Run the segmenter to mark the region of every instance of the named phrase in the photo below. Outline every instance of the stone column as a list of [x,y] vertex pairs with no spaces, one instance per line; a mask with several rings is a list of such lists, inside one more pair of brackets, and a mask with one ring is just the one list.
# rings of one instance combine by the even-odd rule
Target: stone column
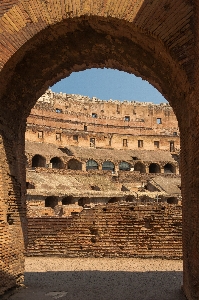
[[164,167],[160,166],[160,173],[163,174],[164,174]]
[[82,171],[86,171],[86,162],[82,162]]

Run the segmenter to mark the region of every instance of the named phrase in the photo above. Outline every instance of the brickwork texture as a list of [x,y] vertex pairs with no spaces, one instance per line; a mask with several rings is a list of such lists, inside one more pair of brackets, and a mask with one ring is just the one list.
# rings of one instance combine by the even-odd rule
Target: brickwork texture
[[73,72],[93,67],[107,67],[125,71],[142,77],[147,80],[163,94],[171,105],[178,120],[181,137],[181,157],[183,212],[183,249],[184,271],[183,287],[188,300],[194,300],[199,299],[199,216],[198,196],[199,192],[199,173],[198,169],[199,155],[198,149],[199,139],[199,108],[198,104],[199,88],[199,5],[198,1],[176,0],[151,1],[147,0],[112,0],[108,1],[94,0],[79,1],[51,0],[46,1],[38,0],[3,0],[0,4],[0,149],[1,190],[0,197],[0,224],[1,254],[0,293],[23,282],[23,248],[26,225],[24,216],[25,210],[24,199],[25,191],[24,136],[26,119],[37,100],[49,86]]

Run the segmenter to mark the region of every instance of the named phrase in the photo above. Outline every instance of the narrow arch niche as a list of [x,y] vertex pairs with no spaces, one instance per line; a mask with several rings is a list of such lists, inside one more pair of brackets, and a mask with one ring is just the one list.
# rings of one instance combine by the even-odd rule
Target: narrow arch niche
[[110,161],[106,161],[104,162],[103,162],[102,166],[102,170],[109,170],[114,171],[115,167],[115,165]]
[[134,171],[139,171],[141,173],[146,173],[146,168],[144,164],[140,162],[139,162],[135,164],[134,167]]
[[120,162],[119,166],[119,170],[124,171],[130,171],[131,167],[130,164],[124,161],[123,161],[121,162]]
[[33,156],[32,161],[32,167],[46,167],[46,161],[45,157],[42,156],[37,154],[38,155]]
[[168,198],[167,199],[167,203],[170,204],[178,204],[178,199],[175,197],[170,197]]
[[92,160],[88,160],[86,163],[86,170],[98,170],[99,167],[97,162],[96,161],[91,159]]
[[76,159],[72,159],[68,161],[68,169],[73,170],[82,170],[82,163]]
[[62,205],[67,205],[74,204],[74,198],[71,196],[66,196],[68,197],[64,197],[62,200]]
[[160,165],[156,163],[151,163],[149,166],[149,173],[160,173],[161,172]]
[[50,161],[51,165],[52,163],[52,168],[55,169],[63,169],[64,167],[64,165],[62,161],[59,157],[53,157]]
[[172,173],[176,173],[176,169],[172,164],[168,163],[164,166],[164,173],[167,174]]
[[45,201],[45,207],[51,207],[53,210],[58,204],[58,198],[55,196],[50,196],[46,198]]

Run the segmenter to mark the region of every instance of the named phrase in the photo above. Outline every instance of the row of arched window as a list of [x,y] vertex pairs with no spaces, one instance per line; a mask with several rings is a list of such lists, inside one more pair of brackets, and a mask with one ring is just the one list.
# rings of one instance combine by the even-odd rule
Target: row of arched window
[[[100,169],[98,163],[94,160],[88,160],[86,164],[86,170],[92,170],[90,169],[96,170]],[[159,164],[155,163],[151,163],[149,166],[149,173],[161,173],[161,168]],[[133,166],[134,171],[138,171],[141,173],[146,173],[146,165],[145,167],[144,163],[138,162]],[[109,170],[114,171],[115,169],[115,165],[110,161],[104,161],[102,165],[102,170]],[[164,165],[164,173],[176,173],[176,168],[172,164],[168,163]],[[124,161],[121,161],[119,165],[119,170],[126,171],[127,171],[131,170],[132,166],[128,163]]]
[[[55,196],[48,196],[45,200],[45,207],[51,207],[53,210],[58,204],[58,198]],[[72,196],[68,196],[62,199],[62,205],[68,205],[75,204],[75,201],[73,197]],[[78,205],[84,207],[84,205],[88,205],[91,203],[91,199],[90,199],[87,197],[83,197],[78,200]],[[178,204],[178,199],[175,197],[170,197],[166,199],[166,202],[169,204]],[[129,195],[128,195],[125,200],[127,202],[132,202],[136,201],[136,200],[135,196]],[[109,199],[107,203],[115,203],[119,201],[119,198],[115,197],[113,197]]]
[[[46,167],[46,161],[45,157],[42,156],[37,154],[32,159],[32,167]],[[67,168],[73,170],[82,170],[82,163],[75,159],[73,158],[67,162]],[[50,160],[50,163],[52,168],[62,169],[66,168],[62,160],[58,157],[55,157]],[[86,170],[97,170],[99,169],[99,165],[95,160],[91,159],[86,162]],[[109,161],[104,161],[102,164],[102,170],[106,170],[115,171],[115,166],[113,162]],[[145,164],[141,162],[137,162],[133,167],[134,171],[138,171],[141,173],[146,173],[146,168]],[[149,173],[161,173],[161,168],[159,164],[157,163],[151,163],[149,166]],[[130,171],[132,167],[130,163],[123,161],[119,163],[119,170],[124,171]],[[164,173],[176,173],[176,169],[174,165],[167,163],[164,167]]]

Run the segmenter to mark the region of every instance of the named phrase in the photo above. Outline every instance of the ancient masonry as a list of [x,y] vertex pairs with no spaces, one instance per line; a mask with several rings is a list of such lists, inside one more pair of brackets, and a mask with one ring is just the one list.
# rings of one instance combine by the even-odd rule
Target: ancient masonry
[[37,102],[27,120],[26,141],[27,173],[28,242],[26,255],[35,255],[86,256],[127,256],[177,258],[182,258],[182,240],[181,187],[179,171],[179,156],[180,142],[178,124],[172,109],[168,104],[141,103],[134,101],[104,101],[94,98],[90,99],[79,95],[56,94],[48,90]]
[[[113,0],[109,1],[93,0],[77,1],[55,0],[0,0],[0,7],[0,167],[1,171],[0,190],[0,250],[1,256],[0,293],[23,282],[24,263],[24,237],[26,237],[25,170],[25,138],[26,120],[37,100],[44,93],[47,88],[74,72],[82,71],[91,68],[108,68],[115,69],[139,76],[157,88],[169,102],[175,113],[179,124],[181,144],[180,160],[181,182],[181,188],[183,203],[183,289],[188,300],[199,300],[199,236],[198,232],[199,224],[199,207],[198,203],[199,193],[199,107],[198,103],[199,95],[199,4],[198,0],[165,0],[161,1],[139,0]],[[124,138],[128,144],[128,149],[133,150],[129,138]],[[146,161],[146,175],[151,163]],[[111,136],[104,135],[108,144]],[[121,139],[118,143],[116,148],[121,149]],[[100,146],[95,139],[95,148]],[[160,152],[163,143],[159,141]],[[175,146],[174,136],[168,142],[173,141]],[[59,139],[62,132],[57,131]],[[145,147],[152,143],[143,143]],[[100,162],[96,161],[100,169]],[[87,142],[93,144],[93,140]]]

